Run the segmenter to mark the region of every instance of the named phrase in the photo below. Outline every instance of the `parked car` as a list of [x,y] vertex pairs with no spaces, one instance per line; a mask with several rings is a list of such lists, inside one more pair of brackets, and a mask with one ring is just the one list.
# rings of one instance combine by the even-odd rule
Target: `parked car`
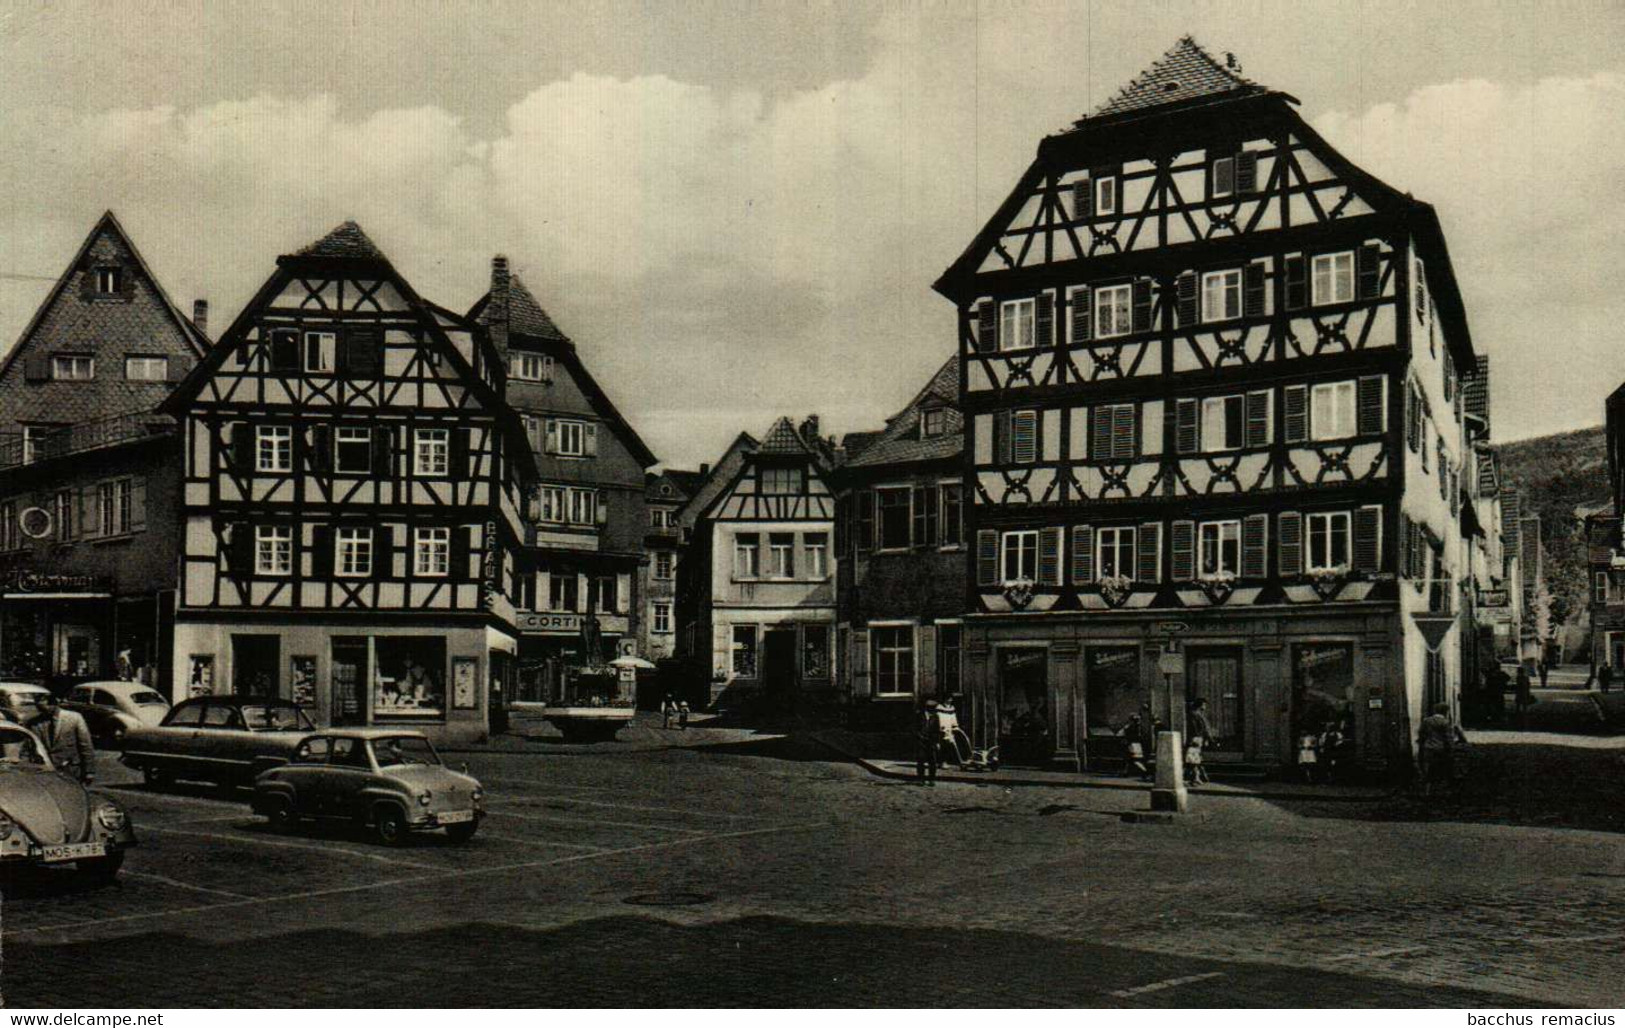
[[40,714],[39,698],[50,693],[49,689],[42,685],[22,682],[0,682],[0,716],[14,723],[27,724]]
[[190,698],[173,707],[157,726],[137,725],[126,732],[122,762],[143,774],[148,786],[162,786],[177,778],[208,781],[230,788],[251,784],[258,773],[287,762],[301,741],[317,729],[306,714],[291,702],[274,698],[228,695]]
[[38,737],[19,724],[0,722],[0,870],[26,866],[51,866],[72,863],[78,873],[111,881],[122,865],[126,850],[137,842],[126,812],[111,799],[89,792],[81,783],[56,771]]
[[446,767],[428,739],[419,731],[379,728],[330,729],[301,741],[288,764],[264,772],[256,779],[253,809],[279,828],[288,830],[303,818],[339,818],[372,828],[379,840],[388,845],[400,845],[413,832],[443,828],[454,842],[465,842],[473,837],[484,814],[483,791],[477,779]]
[[63,706],[84,716],[97,747],[122,749],[125,735],[134,727],[159,725],[171,706],[162,695],[142,683],[123,681],[93,681],[74,686]]

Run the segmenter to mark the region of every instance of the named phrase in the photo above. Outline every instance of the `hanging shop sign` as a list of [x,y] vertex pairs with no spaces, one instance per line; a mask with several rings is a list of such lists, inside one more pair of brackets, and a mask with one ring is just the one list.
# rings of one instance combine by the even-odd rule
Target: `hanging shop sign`
[[107,593],[111,591],[111,579],[105,576],[79,575],[38,572],[24,569],[10,572],[0,582],[0,588],[9,593]]

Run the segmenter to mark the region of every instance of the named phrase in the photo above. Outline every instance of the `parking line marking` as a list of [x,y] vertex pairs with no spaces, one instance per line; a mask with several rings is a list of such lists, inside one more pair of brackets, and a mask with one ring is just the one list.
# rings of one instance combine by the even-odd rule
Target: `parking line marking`
[[1391,947],[1360,951],[1327,957],[1326,961],[1331,962],[1390,957],[1422,952],[1426,950],[1427,946],[1404,946],[1400,947]]
[[257,816],[249,812],[207,817],[187,818],[167,820],[153,824],[146,824],[141,827],[164,827],[169,826],[229,822],[239,822],[247,820],[259,820]]
[[161,875],[145,872],[140,872],[126,869],[121,872],[123,876],[149,880],[173,887],[202,893],[223,896],[231,899],[242,900],[251,899],[247,895],[230,891],[199,886],[184,882]]
[[542,860],[520,862],[483,868],[470,868],[303,892],[170,909],[10,930],[0,933],[4,935],[23,935],[50,932],[60,932],[106,924],[125,923],[188,914],[356,894],[399,886],[431,884],[474,876],[523,871],[687,845],[790,831],[808,831],[834,826],[837,822],[825,821],[749,829],[631,846]]
[[427,870],[439,870],[435,865],[396,859],[341,847],[329,847],[289,841],[264,839],[249,835],[239,835],[194,831],[156,826],[147,826],[144,830],[238,843],[260,845],[275,848],[303,850],[332,855],[344,855],[390,865]]
[[597,853],[605,852],[606,848],[573,843],[567,843],[548,840],[527,839],[519,837],[494,834],[489,832],[480,832],[478,837],[482,838],[531,846],[537,845],[578,850]]
[[539,780],[534,779],[526,780],[483,777],[479,779],[483,786],[500,785],[547,788],[552,789],[564,788],[595,792],[609,792],[625,794],[625,787],[615,787],[580,785],[543,779]]
[[1153,992],[1161,991],[1183,985],[1224,976],[1225,972],[1208,972],[1163,980],[1136,987],[1112,991],[1109,995],[1120,998],[1126,998]]
[[1525,938],[1516,940],[1515,944],[1530,945],[1547,945],[1577,943],[1613,941],[1625,938],[1625,932],[1613,932],[1588,935],[1560,937]]
[[541,823],[580,824],[597,825],[644,830],[671,832],[699,835],[704,834],[704,829],[683,828],[672,826],[642,823],[611,821],[592,818],[545,816],[522,814],[487,806],[487,816],[494,815]]
[[542,796],[532,797],[526,796],[525,801],[547,801],[578,804],[586,806],[601,807],[660,813],[670,813],[718,818],[762,820],[766,819],[762,815],[740,814],[671,807],[660,807],[589,800],[566,796]]

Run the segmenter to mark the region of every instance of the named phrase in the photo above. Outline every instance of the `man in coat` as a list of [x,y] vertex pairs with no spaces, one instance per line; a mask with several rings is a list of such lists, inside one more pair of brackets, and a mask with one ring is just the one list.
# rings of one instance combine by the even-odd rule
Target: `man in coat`
[[62,773],[88,786],[94,779],[95,754],[89,729],[82,716],[75,712],[61,709],[55,696],[47,694],[40,698],[41,713],[30,726],[42,741],[53,765]]
[[917,779],[921,785],[934,787],[940,762],[940,747],[943,737],[943,729],[937,701],[933,699],[927,701],[921,715],[917,737]]

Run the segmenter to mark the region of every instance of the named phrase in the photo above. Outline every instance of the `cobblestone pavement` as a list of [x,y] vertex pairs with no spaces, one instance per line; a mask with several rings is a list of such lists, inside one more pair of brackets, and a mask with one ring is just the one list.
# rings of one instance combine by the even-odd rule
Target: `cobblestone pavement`
[[1614,973],[1625,938],[1625,857],[1614,834],[1562,829],[1364,819],[1353,804],[1201,798],[1177,825],[1124,824],[1118,815],[1146,802],[1139,792],[943,785],[931,790],[879,779],[784,738],[721,730],[666,734],[640,728],[627,744],[464,755],[487,786],[492,814],[467,847],[430,836],[391,850],[333,828],[274,835],[241,804],[195,791],[147,792],[105,759],[102,781],[132,808],[142,840],[117,887],[79,890],[57,873],[13,882],[3,908],[5,1002],[16,1006],[368,1005],[1447,1005],[1618,1005],[1625,997]]

